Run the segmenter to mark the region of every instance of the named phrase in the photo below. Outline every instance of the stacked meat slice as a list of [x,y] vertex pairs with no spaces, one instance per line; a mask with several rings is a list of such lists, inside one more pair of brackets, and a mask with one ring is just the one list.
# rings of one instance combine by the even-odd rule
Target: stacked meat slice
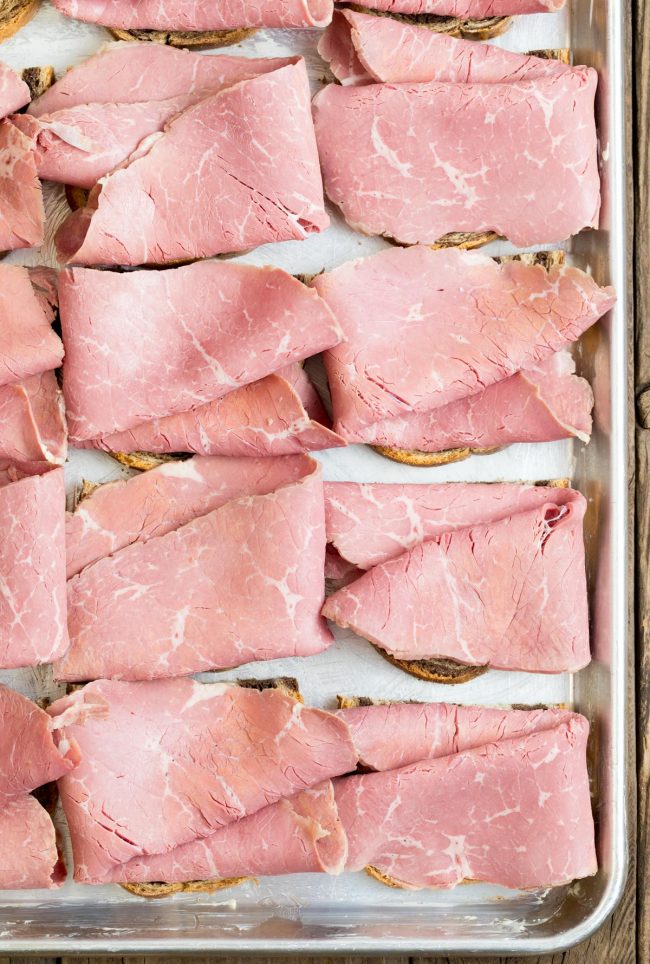
[[[303,707],[294,697],[279,692],[178,680],[144,684],[96,683],[51,707],[61,741],[76,740],[87,758],[59,783],[72,836],[76,879],[89,883],[185,882],[292,873],[366,870],[394,887],[452,887],[467,878],[522,888],[558,885],[596,872],[593,825],[585,760],[588,723],[582,716],[558,710],[513,711],[431,704],[360,705],[342,709],[336,715]],[[139,749],[128,761],[112,750],[127,738]],[[348,775],[360,762],[375,773]]]
[[4,889],[52,888],[60,885],[65,877],[65,867],[58,851],[55,830],[49,814],[29,792],[61,777],[72,769],[77,760],[76,749],[71,745],[65,749],[55,746],[51,721],[46,713],[24,697],[0,685],[0,878]]

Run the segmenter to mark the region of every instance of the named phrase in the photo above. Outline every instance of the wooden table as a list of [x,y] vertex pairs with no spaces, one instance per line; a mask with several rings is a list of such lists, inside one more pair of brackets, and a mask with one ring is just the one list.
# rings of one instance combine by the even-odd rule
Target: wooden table
[[[615,913],[590,940],[561,955],[506,959],[521,964],[650,964],[650,0],[617,0],[629,6],[629,49],[633,52],[628,64],[628,145],[635,164],[628,183],[629,257],[628,299],[630,324],[630,352],[635,351],[634,393],[637,413],[630,411],[629,487],[630,495],[630,533],[635,525],[636,537],[630,540],[630,567],[634,575],[636,606],[630,600],[630,623],[628,743],[628,816],[630,860],[625,894]],[[268,960],[278,964],[366,964],[370,961],[409,964],[409,958],[259,958],[228,958],[228,964],[251,964]],[[31,964],[113,964],[121,958],[31,958]],[[485,964],[506,958],[453,958],[457,964]],[[197,964],[198,958],[162,958],[167,964]],[[131,964],[152,964],[157,958],[123,958]],[[424,958],[428,964],[444,964],[452,958]],[[17,964],[26,958],[0,958],[0,964]],[[631,641],[636,634],[636,653]],[[634,560],[635,543],[640,548]]]

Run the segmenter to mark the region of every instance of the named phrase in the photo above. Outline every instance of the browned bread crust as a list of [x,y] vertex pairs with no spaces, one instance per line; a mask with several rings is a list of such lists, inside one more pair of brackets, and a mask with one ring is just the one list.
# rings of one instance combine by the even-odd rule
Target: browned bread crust
[[472,666],[444,657],[416,660],[405,660],[396,658],[379,647],[375,647],[382,657],[395,666],[415,677],[426,681],[453,685],[468,682],[484,674],[490,668],[486,665],[478,666]]
[[41,0],[0,0],[0,42],[6,40],[15,34],[19,30],[32,18],[39,6]]
[[208,48],[206,47],[218,48],[238,43],[255,33],[255,29],[241,28],[229,30],[194,32],[182,31],[133,30],[128,31],[110,27],[110,33],[117,39],[122,41],[153,42],[174,47]]
[[159,899],[168,897],[179,893],[208,894],[238,885],[250,879],[245,877],[218,879],[203,881],[192,881],[181,883],[170,883],[160,882],[129,884],[120,884],[121,887],[132,895],[148,899]]
[[387,16],[405,23],[417,26],[423,26],[437,33],[442,33],[455,37],[463,37],[468,39],[485,40],[499,36],[506,32],[512,24],[513,17],[509,16],[474,19],[463,19],[451,16],[439,16],[431,14],[398,14],[390,12],[374,10],[351,3],[346,5],[359,12],[379,16]]
[[478,448],[461,448],[451,449],[439,452],[427,452],[382,446],[373,445],[372,448],[379,454],[394,461],[404,464],[422,467],[438,466],[458,462],[466,459],[472,455],[485,455],[499,451],[500,447]]
[[55,82],[55,74],[53,66],[40,66],[38,67],[29,67],[22,70],[22,80],[26,83],[29,88],[32,101],[43,95]]

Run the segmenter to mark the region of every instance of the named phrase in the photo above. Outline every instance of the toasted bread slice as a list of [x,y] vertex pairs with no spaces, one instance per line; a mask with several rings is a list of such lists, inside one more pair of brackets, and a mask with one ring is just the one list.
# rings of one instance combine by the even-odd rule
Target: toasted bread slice
[[423,26],[437,33],[442,33],[455,37],[464,37],[468,39],[484,40],[499,36],[506,32],[510,27],[513,20],[512,16],[492,17],[477,19],[463,19],[451,16],[440,16],[432,14],[406,14],[374,10],[351,3],[346,5],[357,12],[379,16],[387,16],[405,23],[416,26]]
[[12,36],[26,24],[36,12],[40,4],[40,0],[0,0],[0,42],[6,40]]
[[53,66],[40,66],[38,67],[31,67],[23,69],[21,75],[23,80],[29,88],[32,101],[43,95],[55,82],[55,74]]
[[195,32],[180,31],[135,30],[129,31],[114,28],[110,28],[110,32],[118,41],[151,42],[179,48],[218,48],[238,43],[255,33],[255,29],[247,28],[242,28],[226,30]]
[[499,235],[494,232],[487,231],[485,232],[454,232],[444,235],[433,244],[429,245],[432,250],[438,250],[450,247],[454,247],[466,250],[471,250],[479,247],[498,239]]
[[150,899],[159,899],[168,897],[178,893],[209,894],[221,890],[239,885],[251,878],[239,877],[238,878],[218,879],[203,881],[192,881],[181,883],[169,883],[159,882],[132,884],[119,884],[123,889],[135,896]]
[[484,674],[490,668],[486,665],[474,666],[461,663],[453,659],[442,657],[437,657],[429,659],[411,660],[398,659],[379,647],[374,646],[378,653],[393,665],[415,677],[426,681],[453,685],[468,682]]
[[126,467],[143,471],[147,471],[166,463],[183,460],[190,457],[187,453],[169,454],[156,454],[137,451],[130,453],[114,452],[108,453],[114,458]]
[[275,677],[266,679],[244,678],[238,678],[236,682],[240,686],[246,688],[255,689],[259,691],[273,689],[293,698],[302,703],[304,702],[297,679],[293,677]]

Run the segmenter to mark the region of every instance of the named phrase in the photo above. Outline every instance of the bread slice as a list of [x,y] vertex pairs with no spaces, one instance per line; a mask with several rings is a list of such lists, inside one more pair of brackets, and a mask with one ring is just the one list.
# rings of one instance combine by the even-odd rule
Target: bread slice
[[40,0],[0,0],[0,43],[12,36],[26,24],[36,12],[40,4]]
[[[396,462],[413,466],[424,467],[438,466],[462,461],[473,455],[488,455],[499,451],[501,447],[473,448],[469,447],[457,448],[432,453],[416,450],[374,445],[370,447],[381,455]],[[493,259],[499,263],[518,261],[529,266],[540,265],[548,271],[555,266],[562,266],[565,261],[565,253],[563,249],[499,256]]]
[[139,451],[130,453],[116,452],[108,453],[124,466],[141,471],[147,471],[166,463],[188,459],[191,456],[187,453],[169,454],[157,454]]
[[[180,883],[154,882],[118,885],[123,889],[135,896],[150,899],[161,899],[180,893],[208,894],[239,885],[253,878],[243,877],[234,878],[219,878],[203,881],[189,881]],[[266,679],[257,679],[249,678],[236,680],[239,686],[258,690],[275,689],[299,701],[304,703],[297,679],[290,677],[277,677]]]
[[425,681],[453,685],[468,682],[486,673],[489,669],[489,665],[474,666],[461,663],[453,659],[442,657],[436,657],[429,659],[406,660],[395,657],[379,647],[375,646],[376,651],[391,664],[417,678]]
[[53,66],[41,66],[39,67],[30,67],[22,70],[22,80],[26,83],[29,88],[32,101],[43,95],[55,82],[55,74]]
[[226,30],[195,32],[181,31],[137,30],[128,31],[114,28],[110,28],[110,32],[116,40],[138,42],[153,42],[179,48],[187,47],[192,48],[222,47],[238,43],[255,33],[255,29],[247,28],[241,28]]
[[437,33],[442,33],[455,37],[464,37],[468,39],[485,40],[499,36],[506,32],[512,24],[513,16],[492,17],[477,19],[464,19],[452,16],[440,16],[432,14],[406,14],[374,10],[351,3],[349,7],[354,10],[361,13],[379,16],[387,16],[405,23],[416,26],[423,26]]

